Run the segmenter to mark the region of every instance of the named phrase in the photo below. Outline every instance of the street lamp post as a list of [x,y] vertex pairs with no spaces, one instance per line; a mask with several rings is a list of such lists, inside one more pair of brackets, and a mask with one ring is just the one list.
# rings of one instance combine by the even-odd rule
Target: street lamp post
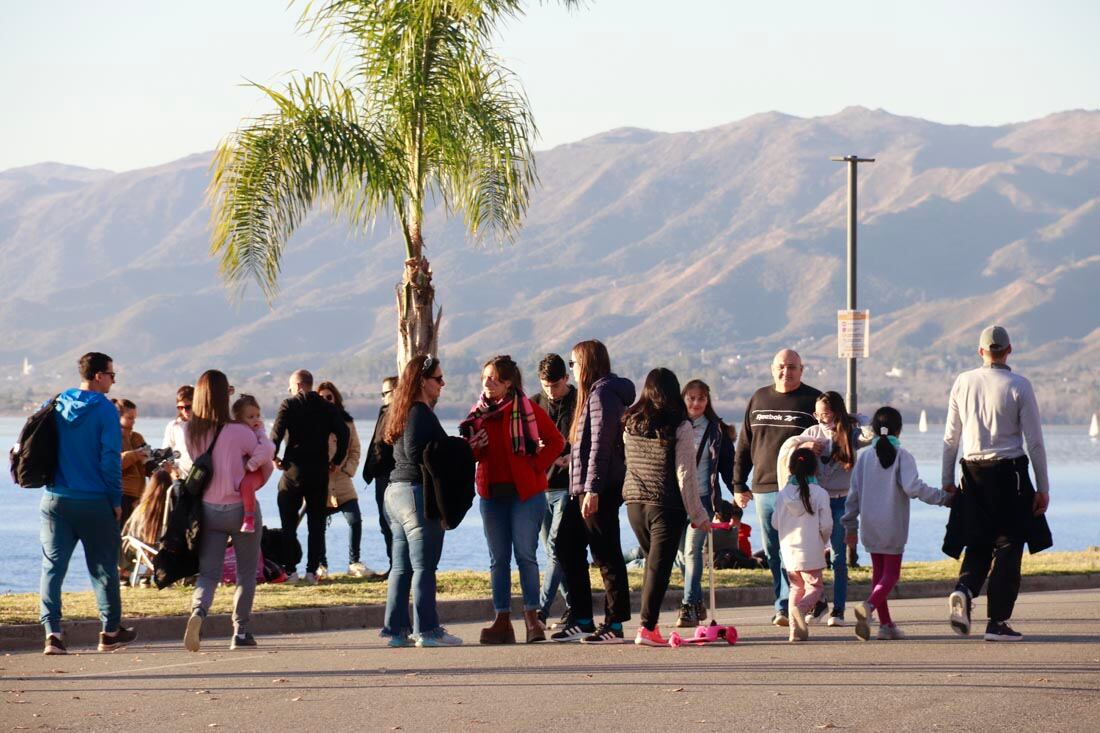
[[[859,163],[872,163],[876,160],[872,158],[861,158],[856,155],[834,156],[830,160],[837,162],[846,162],[848,166],[847,253],[847,309],[855,312],[857,305],[857,176],[857,167]],[[850,414],[857,413],[857,359],[853,356],[847,360],[846,398],[847,408]]]

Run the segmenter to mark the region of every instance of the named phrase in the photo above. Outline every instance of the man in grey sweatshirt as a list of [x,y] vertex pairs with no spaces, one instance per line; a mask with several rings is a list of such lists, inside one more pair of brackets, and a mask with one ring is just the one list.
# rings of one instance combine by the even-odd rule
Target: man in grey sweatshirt
[[[952,628],[961,635],[970,634],[971,598],[978,595],[988,575],[988,622],[984,638],[988,641],[1018,641],[1023,636],[1008,626],[1019,590],[1023,547],[1032,532],[1035,518],[1043,517],[1049,504],[1049,480],[1038,405],[1030,381],[1012,372],[1006,361],[1013,350],[1006,329],[992,325],[981,332],[978,351],[984,366],[959,375],[951,390],[944,439],[942,477],[944,490],[954,489],[956,460],[962,443],[962,483],[959,506],[952,510],[962,516],[961,543],[966,547],[956,589],[949,597]],[[1034,469],[1036,488],[1032,486],[1028,470],[1029,459]]]

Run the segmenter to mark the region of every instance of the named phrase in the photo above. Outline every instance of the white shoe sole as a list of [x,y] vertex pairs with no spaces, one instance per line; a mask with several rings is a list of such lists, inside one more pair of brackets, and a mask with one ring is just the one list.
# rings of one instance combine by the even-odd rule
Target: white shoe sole
[[833,628],[846,626],[844,620],[832,617],[828,620],[827,625],[829,627],[833,627]]
[[808,618],[796,607],[792,605],[789,615],[791,626],[790,636],[799,641],[804,641],[808,639],[809,635]]
[[617,637],[613,637],[615,638],[598,640],[588,641],[582,638],[580,643],[587,645],[603,645],[622,644],[626,642],[625,638]]
[[859,604],[854,610],[856,620],[855,625],[855,633],[861,640],[866,641],[870,639],[870,628],[868,608],[866,604]]
[[983,637],[985,641],[1000,642],[1019,642],[1024,640],[1022,636],[1009,636],[989,633],[985,633]]
[[955,633],[962,636],[969,636],[971,631],[971,622],[968,616],[968,611],[967,607],[969,600],[965,593],[958,591],[954,591],[949,596],[950,624]]
[[188,620],[184,637],[184,645],[187,650],[191,652],[197,652],[200,648],[201,629],[203,621],[202,617],[198,615],[192,615]]
[[639,646],[658,647],[668,647],[668,642],[666,641],[658,642],[638,636],[636,636],[634,640],[634,644]]

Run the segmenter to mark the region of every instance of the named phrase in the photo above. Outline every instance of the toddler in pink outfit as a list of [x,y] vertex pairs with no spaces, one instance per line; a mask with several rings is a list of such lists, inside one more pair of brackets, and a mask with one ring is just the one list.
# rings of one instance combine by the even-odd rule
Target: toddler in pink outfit
[[[264,485],[265,477],[259,469],[246,472],[239,486],[244,514],[240,532],[255,533],[256,491]],[[259,404],[253,396],[244,393],[234,403],[232,407],[232,414],[235,421],[243,424],[259,433],[265,432]]]

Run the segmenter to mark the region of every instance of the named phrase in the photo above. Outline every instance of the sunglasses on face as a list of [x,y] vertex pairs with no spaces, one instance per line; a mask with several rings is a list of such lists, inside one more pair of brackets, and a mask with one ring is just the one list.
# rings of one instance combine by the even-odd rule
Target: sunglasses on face
[[392,394],[394,390],[385,390],[380,393],[382,397],[386,397]]
[[424,378],[427,380],[431,380],[435,381],[441,385],[445,384],[444,383],[444,379],[442,374],[437,376],[428,376]]
[[116,372],[112,371],[108,372],[100,372],[100,374],[103,374],[109,376],[113,382],[116,381]]
[[325,400],[330,402],[334,402],[335,401],[335,397],[330,393],[322,393],[320,396]]
[[192,411],[192,404],[187,403],[185,404],[177,404],[177,411]]

